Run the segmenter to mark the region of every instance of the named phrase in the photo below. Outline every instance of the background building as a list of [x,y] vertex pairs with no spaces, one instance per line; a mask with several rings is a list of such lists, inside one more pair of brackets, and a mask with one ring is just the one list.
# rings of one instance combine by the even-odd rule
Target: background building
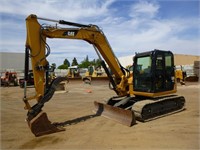
[[176,54],[174,54],[175,65],[177,66],[178,65],[187,65],[194,64],[194,61],[200,61],[200,56],[190,55]]
[[[191,55],[175,54],[174,55],[174,65],[175,65],[177,70],[180,70],[185,71],[187,76],[195,76],[199,77],[200,71],[200,56]],[[133,64],[133,59],[134,55],[132,55],[130,56],[120,57],[119,60],[122,66],[125,67],[129,66]]]
[[[0,72],[11,71],[19,72],[23,72],[24,70],[25,54],[23,53],[16,53],[4,52],[0,52]],[[175,65],[176,66],[185,66],[185,68],[189,68],[193,67],[195,61],[200,61],[200,56],[191,55],[175,54],[174,53]],[[129,55],[131,56],[120,57],[118,58],[121,64],[125,67],[133,64],[133,59],[134,55]],[[65,74],[66,72],[66,71],[64,72],[60,71],[59,73],[57,69],[58,74]],[[29,67],[31,71],[31,63],[29,63]]]
[[6,71],[12,70],[15,71],[22,71],[24,70],[25,54],[23,53],[14,53],[4,52],[0,52],[0,59],[1,57],[0,64],[0,70],[1,72]]
[[[194,61],[200,61],[200,56],[191,55],[175,54],[174,55],[175,66],[180,65],[193,65],[194,63]],[[122,66],[126,67],[126,66],[134,64],[133,63],[133,59],[134,55],[129,55],[131,56],[120,57],[118,58]]]

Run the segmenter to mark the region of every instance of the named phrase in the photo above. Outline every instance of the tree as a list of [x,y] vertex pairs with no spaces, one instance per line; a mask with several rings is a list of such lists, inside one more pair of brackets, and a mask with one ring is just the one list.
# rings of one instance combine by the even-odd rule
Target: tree
[[62,65],[58,66],[58,69],[68,69],[68,68],[70,65],[69,61],[66,59],[65,59]]
[[88,66],[93,65],[91,66],[100,67],[101,65],[101,60],[99,59],[94,59],[91,61],[89,61],[88,54],[85,59],[78,65],[80,69],[81,68],[88,68]]
[[78,64],[77,60],[74,56],[74,59],[72,61],[72,66],[77,66]]
[[94,60],[90,61],[90,64],[94,66],[95,66],[95,61],[97,60],[93,59]]
[[70,61],[69,63],[68,59],[65,59],[63,63],[63,64],[68,66],[69,68],[70,64]]
[[78,65],[80,69],[81,68],[89,68],[87,67],[91,64],[90,63],[89,61],[85,61],[85,60],[81,62],[82,63]]
[[59,66],[58,65],[58,69],[68,69],[68,66],[63,64]]
[[95,62],[95,66],[97,67],[101,66],[101,60],[100,59],[96,59]]
[[88,54],[85,59],[86,62],[89,62]]
[[81,68],[88,68],[88,67],[90,64],[88,56],[88,54],[85,59],[81,62],[82,63],[78,65],[80,69]]

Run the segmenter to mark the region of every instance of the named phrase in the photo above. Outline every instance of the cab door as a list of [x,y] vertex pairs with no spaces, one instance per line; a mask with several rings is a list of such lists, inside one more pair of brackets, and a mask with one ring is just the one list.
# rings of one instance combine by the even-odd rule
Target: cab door
[[167,51],[157,51],[155,54],[155,59],[153,65],[154,63],[154,92],[161,92],[166,91],[173,90],[174,86],[174,71],[173,54],[171,52]]

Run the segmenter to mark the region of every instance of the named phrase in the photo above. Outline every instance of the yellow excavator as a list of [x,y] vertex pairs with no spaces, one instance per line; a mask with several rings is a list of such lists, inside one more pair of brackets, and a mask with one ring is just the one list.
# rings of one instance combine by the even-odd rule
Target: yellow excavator
[[[47,38],[53,38],[74,39],[83,40],[89,43],[93,46],[110,81],[111,87],[115,91],[116,95],[112,97],[105,103],[98,102],[94,101],[96,115],[101,115],[119,122],[130,127],[135,124],[136,120],[147,121],[169,114],[184,110],[185,106],[185,97],[173,94],[177,92],[174,67],[174,60],[173,53],[169,51],[157,50],[157,49],[150,51],[136,54],[134,58],[133,73],[131,73],[121,65],[114,53],[106,37],[101,29],[96,25],[91,24],[87,25],[61,20],[56,20],[44,18],[31,14],[26,19],[26,25],[27,35],[25,49],[25,70],[24,95],[23,100],[25,104],[25,107],[28,111],[26,120],[32,132],[36,136],[40,136],[62,131],[65,129],[56,124],[51,123],[48,118],[46,113],[42,111],[44,104],[50,100],[55,92],[55,87],[62,81],[67,79],[63,77],[58,77],[49,82],[48,78],[50,70],[49,64],[47,58],[50,53],[50,48],[46,41]],[[30,57],[34,76],[35,95],[27,98],[26,83],[28,79],[29,59]],[[54,25],[40,24],[38,20],[43,21],[57,23]],[[36,104],[31,107],[30,100],[36,100]],[[108,64],[109,70],[107,67]]]

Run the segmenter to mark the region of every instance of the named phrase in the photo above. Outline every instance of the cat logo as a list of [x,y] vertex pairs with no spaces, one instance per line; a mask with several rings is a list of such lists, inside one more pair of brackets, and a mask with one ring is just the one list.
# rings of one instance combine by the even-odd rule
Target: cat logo
[[77,32],[78,31],[65,31],[63,34],[63,36],[76,36]]
[[75,36],[75,32],[71,31],[68,31],[67,34],[69,36]]

